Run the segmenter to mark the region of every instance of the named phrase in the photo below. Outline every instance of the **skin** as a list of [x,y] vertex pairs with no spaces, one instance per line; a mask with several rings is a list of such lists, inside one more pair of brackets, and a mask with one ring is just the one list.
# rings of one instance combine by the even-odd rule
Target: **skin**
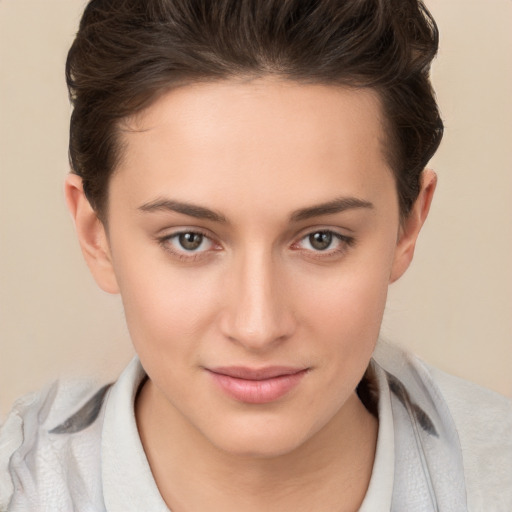
[[[374,92],[264,78],[250,81],[231,80],[183,87],[164,94],[153,105],[122,125],[123,158],[110,182],[107,231],[85,198],[79,176],[69,175],[65,192],[85,258],[101,289],[121,294],[133,344],[149,377],[136,402],[136,417],[143,445],[162,497],[173,511],[251,510],[357,510],[367,490],[375,453],[377,421],[358,400],[355,389],[368,364],[377,341],[389,284],[399,278],[411,262],[417,237],[428,212],[436,181],[434,172],[424,171],[420,195],[407,219],[400,221],[395,183],[383,151],[385,140],[379,100]],[[211,379],[210,368],[233,365],[261,368],[270,365],[285,365],[308,370],[297,386],[279,400],[262,404],[245,403],[226,395]],[[184,250],[177,233],[198,233],[204,238],[196,252]],[[331,245],[319,251],[310,234],[333,232]],[[203,210],[182,208],[184,202],[216,213],[208,218],[196,217]],[[340,211],[312,211],[310,207],[334,203]]]

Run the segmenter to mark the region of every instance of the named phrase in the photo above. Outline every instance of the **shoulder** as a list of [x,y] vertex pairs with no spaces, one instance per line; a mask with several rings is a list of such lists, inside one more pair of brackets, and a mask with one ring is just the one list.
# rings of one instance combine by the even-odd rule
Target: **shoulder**
[[494,510],[510,510],[512,502],[512,400],[472,383],[445,373],[424,363],[420,363],[426,367],[440,391],[447,404],[457,429],[461,445],[468,496],[468,504],[471,510],[488,510],[490,495],[496,503]]
[[[107,386],[99,387],[90,381],[76,381],[66,383],[56,382],[41,392],[28,395],[17,401],[0,430],[0,510],[32,510],[42,508],[50,510],[74,510],[72,493],[85,494],[92,502],[97,502],[93,485],[89,485],[91,480],[97,478],[100,462],[101,412],[103,400],[108,390]],[[43,489],[54,489],[53,496],[60,495],[59,504],[52,508],[52,498]],[[63,495],[70,496],[63,500]]]
[[414,400],[418,400],[421,396],[429,398],[423,404],[432,403],[432,410],[439,412],[439,419],[447,426],[452,425],[455,430],[461,454],[467,495],[468,510],[473,511],[488,510],[508,512],[512,509],[512,401],[501,395],[470,382],[448,374],[422,361],[418,358],[394,346],[382,342],[376,352],[376,359],[385,369],[402,381]]

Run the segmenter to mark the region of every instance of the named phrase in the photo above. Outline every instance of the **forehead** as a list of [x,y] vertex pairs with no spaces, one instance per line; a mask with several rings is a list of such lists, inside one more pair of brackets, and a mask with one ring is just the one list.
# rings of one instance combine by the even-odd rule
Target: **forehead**
[[[191,84],[180,86],[160,95],[148,108],[125,120],[121,130],[125,137],[150,132],[152,138],[159,131],[172,129],[173,125],[179,128],[181,136],[189,136],[194,145],[204,141],[211,135],[221,137],[224,129],[229,130],[234,124],[250,126],[252,130],[262,129],[266,132],[273,130],[279,133],[276,142],[288,133],[299,143],[301,136],[323,140],[327,144],[340,142],[337,135],[342,135],[343,127],[340,121],[345,119],[353,123],[350,130],[362,143],[369,136],[379,139],[384,144],[384,124],[379,96],[375,90],[367,88],[352,88],[341,86],[317,84],[304,84],[288,80],[268,77],[256,79],[233,79]],[[332,133],[335,126],[339,134]],[[279,130],[286,126],[285,133]]]
[[[364,196],[367,186],[378,188],[392,176],[384,155],[385,138],[378,95],[373,90],[321,85],[308,85],[268,78],[248,81],[233,80],[185,86],[165,93],[144,111],[126,121],[122,128],[123,152],[121,161],[112,183],[130,184],[138,200],[149,199],[153,196],[184,194],[178,199],[208,202],[219,196],[224,200],[247,199],[266,190],[267,197],[279,200],[279,190],[285,197],[309,194],[312,202],[324,199],[330,188],[340,188],[332,193]],[[122,197],[129,198],[134,195],[125,190]]]

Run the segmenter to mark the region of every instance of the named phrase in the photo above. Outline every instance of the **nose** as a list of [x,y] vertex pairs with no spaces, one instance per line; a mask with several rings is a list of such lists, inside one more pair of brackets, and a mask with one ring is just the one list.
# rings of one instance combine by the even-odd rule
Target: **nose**
[[228,339],[241,345],[247,350],[255,352],[263,352],[290,338],[296,330],[296,324],[291,305],[291,298],[279,266],[272,259],[271,255],[252,252],[243,257],[232,267],[230,275],[225,284],[229,299],[223,312],[221,326],[223,333]]

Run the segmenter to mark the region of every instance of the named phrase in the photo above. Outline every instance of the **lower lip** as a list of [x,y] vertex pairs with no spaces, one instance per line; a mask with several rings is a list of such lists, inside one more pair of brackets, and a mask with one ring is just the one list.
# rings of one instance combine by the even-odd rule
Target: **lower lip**
[[254,404],[263,404],[272,402],[281,398],[287,394],[298,385],[308,370],[304,370],[293,374],[287,375],[283,375],[267,379],[259,380],[248,380],[211,372],[210,373],[217,385],[230,397],[242,402]]

